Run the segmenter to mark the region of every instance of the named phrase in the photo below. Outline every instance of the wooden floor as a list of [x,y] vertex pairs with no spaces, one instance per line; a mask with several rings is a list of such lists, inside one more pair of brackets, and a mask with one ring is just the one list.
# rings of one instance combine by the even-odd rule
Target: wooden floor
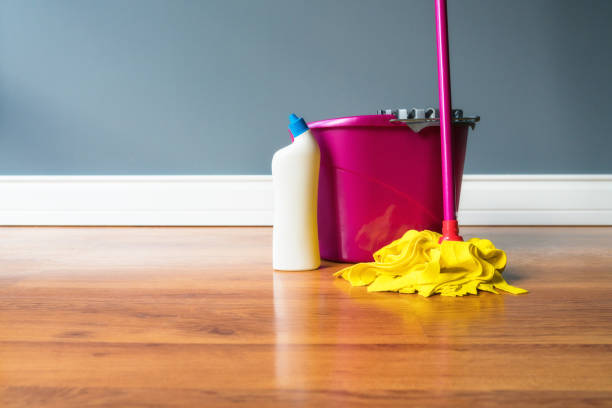
[[464,236],[488,237],[509,254],[510,265],[505,274],[510,282],[531,291],[521,296],[484,294],[462,298],[423,297],[385,293],[370,294],[330,275],[340,267],[329,263],[314,272],[273,273],[271,269],[271,228],[1,228],[0,233],[0,407],[323,407],[327,406],[386,407],[390,406],[479,407],[612,406],[612,228],[464,228]]

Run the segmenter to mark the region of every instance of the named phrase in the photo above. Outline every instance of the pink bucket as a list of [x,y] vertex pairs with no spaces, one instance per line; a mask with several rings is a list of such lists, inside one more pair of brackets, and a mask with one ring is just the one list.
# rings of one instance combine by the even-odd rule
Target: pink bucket
[[[323,259],[344,262],[356,262],[373,261],[372,255],[375,251],[399,238],[409,229],[441,231],[443,216],[439,124],[429,125],[417,133],[404,123],[390,121],[394,115],[366,115],[318,121],[308,124],[317,140],[321,151],[321,161],[318,198],[318,223],[320,254]],[[452,129],[454,174],[456,186],[456,199],[458,205],[467,141],[468,125],[455,123]]]

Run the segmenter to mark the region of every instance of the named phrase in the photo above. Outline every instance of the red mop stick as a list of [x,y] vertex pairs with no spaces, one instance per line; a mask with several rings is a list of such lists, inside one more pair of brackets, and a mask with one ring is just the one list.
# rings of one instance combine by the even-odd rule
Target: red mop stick
[[445,240],[461,241],[463,240],[459,233],[456,217],[455,198],[455,190],[453,173],[451,128],[452,124],[451,111],[451,99],[450,76],[446,0],[435,0],[435,8],[437,51],[438,79],[440,111],[441,145],[441,155],[444,215],[441,242]]

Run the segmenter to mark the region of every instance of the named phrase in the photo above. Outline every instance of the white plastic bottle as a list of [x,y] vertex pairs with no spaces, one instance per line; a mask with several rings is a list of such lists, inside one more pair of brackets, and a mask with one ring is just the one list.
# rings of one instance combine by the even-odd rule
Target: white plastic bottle
[[274,196],[273,260],[273,268],[277,270],[284,270],[288,271],[317,269],[320,265],[317,222],[317,200],[320,157],[320,151],[316,141],[303,118],[291,113],[289,129],[294,137],[293,143],[277,151],[274,155],[272,161],[272,169]]

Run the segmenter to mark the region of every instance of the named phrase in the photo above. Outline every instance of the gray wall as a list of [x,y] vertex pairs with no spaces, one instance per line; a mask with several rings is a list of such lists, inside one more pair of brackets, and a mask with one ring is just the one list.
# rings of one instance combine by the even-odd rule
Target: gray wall
[[[272,152],[288,142],[287,114],[294,111],[309,120],[375,112],[376,108],[437,104],[433,15],[433,0],[341,1],[319,0],[297,1],[275,0],[214,1],[100,0],[1,0],[0,5],[0,174],[268,174]],[[450,0],[449,9],[454,106],[482,116],[482,121],[470,139],[466,173],[612,173],[610,113],[612,109],[612,1],[538,0]]]

